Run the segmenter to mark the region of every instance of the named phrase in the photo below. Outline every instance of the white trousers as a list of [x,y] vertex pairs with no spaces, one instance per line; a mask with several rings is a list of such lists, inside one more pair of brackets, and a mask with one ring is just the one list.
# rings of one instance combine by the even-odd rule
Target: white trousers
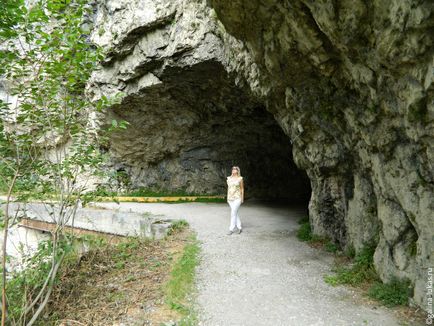
[[241,204],[241,199],[237,199],[233,200],[229,200],[228,202],[230,206],[231,210],[231,220],[229,230],[234,232],[235,226],[240,230],[241,228],[241,222],[238,213],[239,208]]

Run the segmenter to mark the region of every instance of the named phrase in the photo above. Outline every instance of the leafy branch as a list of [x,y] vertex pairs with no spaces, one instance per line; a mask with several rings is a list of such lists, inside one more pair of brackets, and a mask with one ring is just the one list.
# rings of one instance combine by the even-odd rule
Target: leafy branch
[[[2,326],[7,323],[15,325],[32,325],[44,309],[49,299],[58,269],[64,257],[58,243],[65,238],[64,226],[73,221],[81,199],[91,185],[92,179],[100,177],[105,158],[99,148],[99,142],[107,137],[106,133],[127,128],[126,122],[113,122],[107,130],[98,129],[92,122],[92,114],[103,110],[120,99],[103,97],[93,102],[86,96],[85,86],[91,74],[104,56],[104,51],[89,40],[87,25],[92,9],[86,0],[37,0],[27,7],[23,0],[5,0],[0,10],[0,77],[0,84],[6,89],[8,96],[0,102],[0,185],[7,189],[5,208],[2,268]],[[57,225],[51,236],[51,262],[44,279],[36,287],[24,287],[21,308],[8,311],[8,300],[7,285],[8,279],[7,258],[8,230],[12,227],[9,222],[16,222],[17,218],[11,219],[10,209],[16,209],[12,199],[24,204],[28,201],[30,193],[40,195],[47,214]],[[44,195],[56,193],[56,201],[46,200]]]

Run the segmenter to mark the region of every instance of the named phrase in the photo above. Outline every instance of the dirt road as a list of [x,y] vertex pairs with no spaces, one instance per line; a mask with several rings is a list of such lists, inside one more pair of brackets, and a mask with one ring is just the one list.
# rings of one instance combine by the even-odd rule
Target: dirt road
[[197,272],[198,304],[200,325],[219,326],[275,326],[282,325],[289,326],[312,325],[321,326],[378,325],[387,326],[406,325],[399,322],[390,311],[378,305],[360,305],[358,296],[350,289],[343,286],[333,287],[323,281],[323,274],[330,274],[333,260],[333,255],[310,247],[296,238],[297,221],[306,214],[305,208],[271,205],[255,202],[246,202],[241,207],[239,212],[243,227],[243,233],[228,235],[230,209],[226,203],[186,203],[180,204],[144,203],[98,204],[100,206],[164,215],[169,218],[184,218],[195,229],[202,244],[202,254],[201,263]]

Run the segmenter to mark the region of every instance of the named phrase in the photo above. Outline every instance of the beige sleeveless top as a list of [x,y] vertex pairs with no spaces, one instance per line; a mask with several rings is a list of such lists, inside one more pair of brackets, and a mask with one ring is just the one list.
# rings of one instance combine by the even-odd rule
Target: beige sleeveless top
[[227,183],[228,187],[227,200],[230,200],[241,199],[241,186],[240,188],[241,181],[244,179],[241,177],[237,178],[237,179],[229,177],[227,177]]

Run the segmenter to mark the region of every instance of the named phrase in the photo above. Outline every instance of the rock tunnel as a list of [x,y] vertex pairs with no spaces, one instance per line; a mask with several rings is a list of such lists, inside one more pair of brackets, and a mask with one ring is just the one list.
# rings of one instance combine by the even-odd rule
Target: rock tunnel
[[178,191],[182,190],[187,193],[204,194],[226,194],[226,176],[230,174],[231,166],[236,165],[240,166],[245,182],[245,199],[254,198],[307,203],[310,195],[310,182],[305,173],[294,164],[290,139],[284,133],[271,113],[266,110],[264,104],[254,99],[247,89],[236,85],[233,77],[225,71],[223,66],[217,60],[209,60],[186,67],[167,67],[159,75],[147,75],[136,83],[142,85],[141,89],[123,99],[122,104],[111,108],[109,118],[129,122],[128,130],[113,134],[110,149],[115,170],[125,172],[130,178],[130,187],[135,188],[142,187],[155,190]]
[[191,192],[223,193],[231,165],[239,165],[246,182],[246,195],[253,197],[269,197],[309,200],[309,221],[314,234],[328,237],[346,249],[351,248],[358,252],[368,245],[375,246],[374,261],[376,272],[385,283],[395,277],[411,280],[414,302],[426,307],[425,280],[428,266],[433,266],[434,207],[432,201],[434,191],[433,158],[433,119],[432,20],[433,5],[430,1],[386,2],[341,1],[215,0],[145,0],[140,8],[126,1],[104,1],[96,5],[92,41],[106,49],[106,57],[89,82],[87,92],[92,99],[122,93],[124,99],[108,111],[101,120],[117,118],[130,122],[129,130],[113,135],[108,148],[112,158],[112,169],[126,173],[134,187],[181,189]]

